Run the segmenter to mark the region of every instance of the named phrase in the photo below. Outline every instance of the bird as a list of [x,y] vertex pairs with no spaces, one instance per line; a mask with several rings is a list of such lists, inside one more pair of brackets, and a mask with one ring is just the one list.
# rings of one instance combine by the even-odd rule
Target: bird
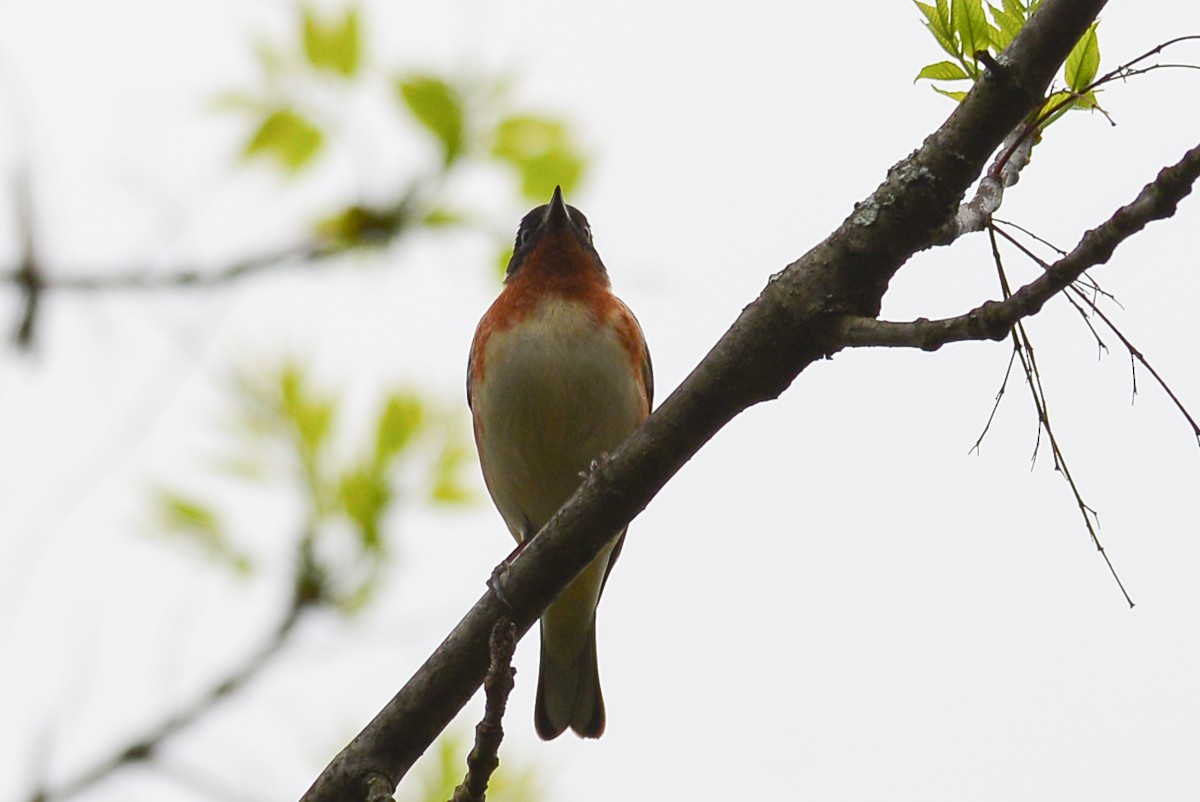
[[[594,245],[588,218],[578,209],[565,203],[560,185],[549,202],[530,210],[520,222],[502,290],[476,326],[468,360],[467,395],[484,482],[519,551],[572,495],[598,460],[605,459],[648,415],[653,401],[653,370],[643,331],[633,313],[612,291],[607,271]],[[569,728],[581,738],[599,738],[605,729],[606,715],[599,677],[596,643],[596,607],[626,535],[623,528],[546,610],[540,620],[541,647],[534,716],[535,730],[543,740],[552,740]]]

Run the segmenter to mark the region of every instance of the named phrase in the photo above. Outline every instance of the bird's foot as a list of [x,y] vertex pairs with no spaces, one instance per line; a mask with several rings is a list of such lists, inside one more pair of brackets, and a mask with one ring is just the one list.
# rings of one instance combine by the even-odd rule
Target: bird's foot
[[504,589],[511,561],[517,557],[529,541],[525,540],[519,543],[509,555],[499,564],[493,570],[486,584],[489,589],[494,593],[497,598],[510,612],[514,612],[514,608],[507,597]]
[[606,452],[601,452],[596,458],[591,461],[587,470],[579,472],[580,479],[587,479],[607,463],[611,456]]

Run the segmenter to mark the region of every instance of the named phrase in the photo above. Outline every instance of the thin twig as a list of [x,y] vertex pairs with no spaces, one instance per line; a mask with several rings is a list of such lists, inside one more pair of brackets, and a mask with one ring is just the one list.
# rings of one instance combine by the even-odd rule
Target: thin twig
[[[1023,322],[1018,322],[1014,328],[1013,334],[1017,352],[1027,379],[1038,418],[1039,430],[1032,458],[1035,462],[1041,439],[1040,432],[1044,431],[1050,444],[1055,470],[1063,475],[1068,484],[1092,541],[1102,557],[1110,573],[1131,609],[1134,604],[1098,535],[1098,515],[1085,501],[1067,463],[1066,458],[1051,424],[1045,390],[1035,356],[1033,346]],[[993,256],[1006,300],[1011,294],[994,230],[990,228],[989,235]]]
[[[1065,289],[1064,296],[1079,312],[1103,349],[1108,350],[1090,320],[1091,315],[1097,316],[1121,342],[1131,357],[1131,366],[1139,362],[1143,365],[1187,421],[1200,445],[1200,422],[1192,415],[1167,382],[1149,362],[1145,356],[1124,334],[1110,318],[1099,307],[1094,297],[1090,298],[1074,282]],[[996,232],[1022,251],[1027,257],[1034,261],[1045,271],[1050,270],[1051,266],[1002,229],[996,226]],[[1116,297],[1101,288],[1093,279],[1088,284],[1088,289],[1121,306]],[[1056,251],[1063,253],[1060,249],[1026,229],[1016,226],[1023,232]],[[1133,396],[1137,395],[1136,372],[1133,369]],[[1088,307],[1090,314],[1079,307],[1080,301]]]
[[508,698],[514,686],[515,671],[511,664],[517,640],[516,626],[506,616],[496,622],[489,640],[491,663],[484,682],[485,698],[485,713],[475,730],[475,745],[467,759],[468,771],[463,783],[455,789],[451,802],[484,802],[488,783],[499,762],[498,751],[504,735],[502,721]]
[[252,680],[286,644],[303,612],[310,606],[311,601],[300,588],[306,582],[298,580],[289,610],[267,641],[240,666],[221,681],[213,685],[181,709],[129,743],[118,752],[82,771],[69,780],[55,787],[39,789],[31,797],[31,802],[50,802],[67,799],[93,786],[121,768],[151,759],[166,740],[193,724],[225,698],[238,691]]
[[1010,358],[1007,365],[1001,385],[995,396],[993,406],[982,430],[974,444],[968,453],[980,453],[981,444],[988,433],[997,413],[1008,384],[1017,355],[1017,347],[1014,343],[1014,347],[1010,354]]
[[[1106,314],[1093,304],[1092,311],[1113,333],[1127,350],[1131,358],[1141,364],[1151,375],[1189,424],[1200,445],[1200,424],[1189,411],[1167,382],[1149,362],[1145,356],[1124,334]],[[1136,375],[1135,373],[1134,393],[1136,396]]]

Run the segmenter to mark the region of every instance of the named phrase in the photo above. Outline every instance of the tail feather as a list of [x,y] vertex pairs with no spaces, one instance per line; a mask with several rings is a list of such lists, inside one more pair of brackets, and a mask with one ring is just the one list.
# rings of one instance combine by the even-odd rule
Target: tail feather
[[542,740],[553,740],[570,727],[579,737],[598,738],[603,734],[606,721],[604,704],[599,679],[594,618],[582,649],[573,659],[565,661],[556,660],[547,650],[545,637],[543,633],[535,709],[535,728]]

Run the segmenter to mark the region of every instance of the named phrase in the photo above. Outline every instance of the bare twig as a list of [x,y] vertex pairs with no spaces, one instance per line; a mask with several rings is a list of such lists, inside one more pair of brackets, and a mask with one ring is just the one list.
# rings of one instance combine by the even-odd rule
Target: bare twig
[[988,433],[996,415],[1006,390],[1018,352],[1018,346],[1014,343],[1001,385],[995,396],[991,410],[983,428],[974,444],[968,453],[979,453],[983,441]]
[[[1063,475],[1067,482],[1085,524],[1085,528],[1127,603],[1132,608],[1134,603],[1098,535],[1099,519],[1094,509],[1085,503],[1078,485],[1068,466],[1065,454],[1052,427],[1046,396],[1041,374],[1037,364],[1033,346],[1023,321],[1018,321],[1012,331],[1015,349],[1024,371],[1038,418],[1038,431],[1031,461],[1035,461],[1041,441],[1041,433],[1044,431],[1049,442],[1055,470]],[[994,260],[1005,299],[1011,298],[1011,292],[1005,272],[994,229],[989,227],[989,237]]]
[[[1092,313],[1098,317],[1120,341],[1130,355],[1131,360],[1141,364],[1152,376],[1190,426],[1195,437],[1200,445],[1200,424],[1186,407],[1166,381],[1150,363],[1143,353],[1134,345],[1105,313],[1093,303],[1091,305]],[[1134,393],[1136,396],[1136,373],[1134,373]]]
[[511,664],[517,641],[516,628],[508,618],[500,618],[494,627],[489,641],[491,656],[491,663],[484,684],[486,702],[484,717],[476,727],[474,747],[467,758],[468,772],[463,782],[455,790],[450,802],[484,802],[489,780],[499,764],[498,750],[504,735],[502,721],[508,698],[514,686],[515,671]]

